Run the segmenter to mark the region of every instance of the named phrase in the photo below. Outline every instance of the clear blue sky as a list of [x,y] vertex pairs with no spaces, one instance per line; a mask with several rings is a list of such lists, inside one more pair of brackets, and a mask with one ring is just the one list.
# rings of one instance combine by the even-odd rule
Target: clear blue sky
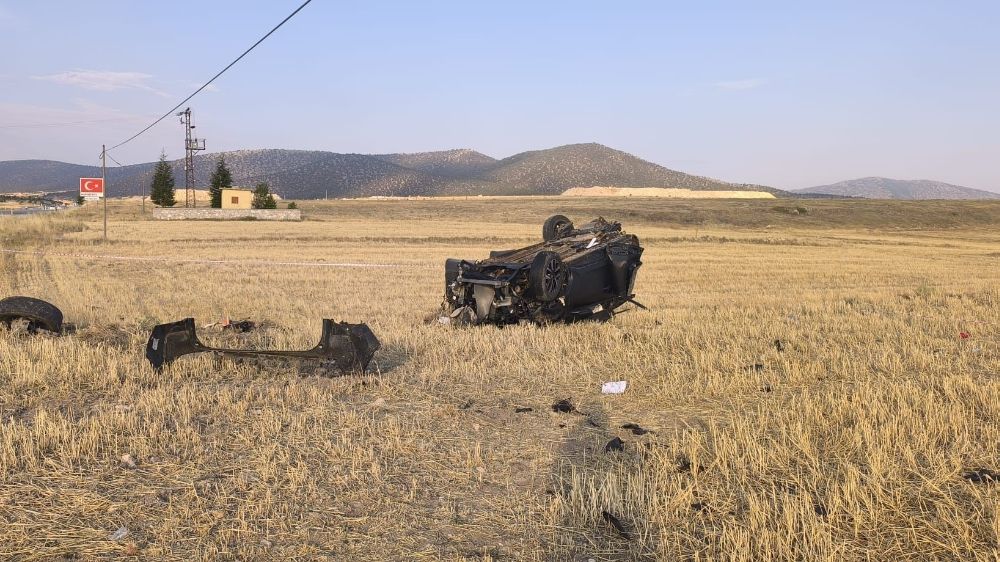
[[[272,147],[369,153],[420,151],[469,147],[499,158],[524,150],[581,142],[599,142],[681,171],[729,180],[795,188],[872,175],[909,179],[927,178],[1000,192],[1000,2],[843,1],[833,2],[355,2],[316,0],[191,104],[210,151]],[[102,143],[118,143],[173,106],[296,7],[301,1],[0,1],[0,159],[42,158],[94,164]],[[114,154],[124,163],[153,160],[164,147],[172,158],[181,156],[182,128],[172,117]]]

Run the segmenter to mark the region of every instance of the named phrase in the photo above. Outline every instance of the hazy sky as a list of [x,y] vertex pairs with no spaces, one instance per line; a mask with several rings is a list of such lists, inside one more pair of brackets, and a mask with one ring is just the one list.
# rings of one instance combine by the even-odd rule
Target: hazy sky
[[[1000,2],[843,1],[749,2],[354,2],[315,0],[302,12],[190,104],[210,152],[246,148],[295,148],[367,153],[420,151],[469,147],[499,158],[525,150],[579,142],[600,142],[677,170],[729,180],[795,188],[872,175],[907,179],[926,178],[1000,192]],[[102,143],[119,143],[173,106],[294,9],[302,0],[129,1],[0,1],[0,160],[37,158],[94,164]],[[183,130],[173,116],[113,155],[124,163],[154,160],[163,147],[172,158],[182,156]]]

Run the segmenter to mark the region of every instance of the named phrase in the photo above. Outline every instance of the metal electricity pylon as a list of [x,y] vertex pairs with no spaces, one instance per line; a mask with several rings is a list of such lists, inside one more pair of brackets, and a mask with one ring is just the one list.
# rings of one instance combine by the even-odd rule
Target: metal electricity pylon
[[195,127],[192,123],[192,115],[190,107],[182,111],[175,114],[180,117],[180,121],[185,127],[185,207],[195,207],[195,184],[194,157],[196,152],[205,150],[205,140],[194,138],[192,132]]

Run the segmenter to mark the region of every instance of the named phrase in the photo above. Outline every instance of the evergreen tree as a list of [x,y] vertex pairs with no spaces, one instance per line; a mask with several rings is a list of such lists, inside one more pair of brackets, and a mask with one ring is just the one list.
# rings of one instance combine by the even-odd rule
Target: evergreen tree
[[252,208],[257,209],[277,209],[276,201],[270,191],[269,184],[266,182],[262,182],[257,184],[253,192]]
[[175,183],[171,167],[167,162],[165,152],[161,152],[160,159],[155,168],[150,193],[150,198],[153,203],[162,207],[171,207],[176,204],[175,195]]
[[210,206],[213,208],[222,208],[222,188],[232,188],[232,176],[224,161],[224,156],[220,156],[215,169],[212,174],[210,181],[210,190],[211,202]]

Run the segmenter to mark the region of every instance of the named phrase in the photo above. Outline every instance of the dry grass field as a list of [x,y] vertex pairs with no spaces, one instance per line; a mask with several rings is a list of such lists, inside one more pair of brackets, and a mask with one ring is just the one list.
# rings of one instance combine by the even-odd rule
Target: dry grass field
[[[133,202],[113,202],[108,243],[102,243],[97,205],[53,216],[0,218],[0,296],[22,294],[51,300],[77,328],[74,334],[53,338],[0,329],[0,560],[396,560],[999,560],[1000,483],[974,482],[965,471],[1000,466],[1000,202],[726,201],[531,198],[475,200],[302,202],[304,222],[149,222]],[[453,329],[427,320],[440,303],[445,257],[477,257],[537,240],[543,218],[556,211],[581,221],[603,213],[640,237],[646,249],[636,292],[649,311],[629,310],[606,324]],[[190,316],[203,325],[226,317],[267,321],[267,328],[242,336],[203,329],[204,339],[229,345],[310,347],[324,317],[369,324],[383,343],[373,375],[334,378],[302,377],[289,368],[187,357],[162,372],[152,371],[141,353],[151,325]],[[623,396],[601,395],[602,381],[628,380]],[[558,414],[551,405],[569,398],[578,411]],[[624,451],[604,452],[613,437],[624,440]],[[621,427],[628,422],[651,430],[641,436]]]

